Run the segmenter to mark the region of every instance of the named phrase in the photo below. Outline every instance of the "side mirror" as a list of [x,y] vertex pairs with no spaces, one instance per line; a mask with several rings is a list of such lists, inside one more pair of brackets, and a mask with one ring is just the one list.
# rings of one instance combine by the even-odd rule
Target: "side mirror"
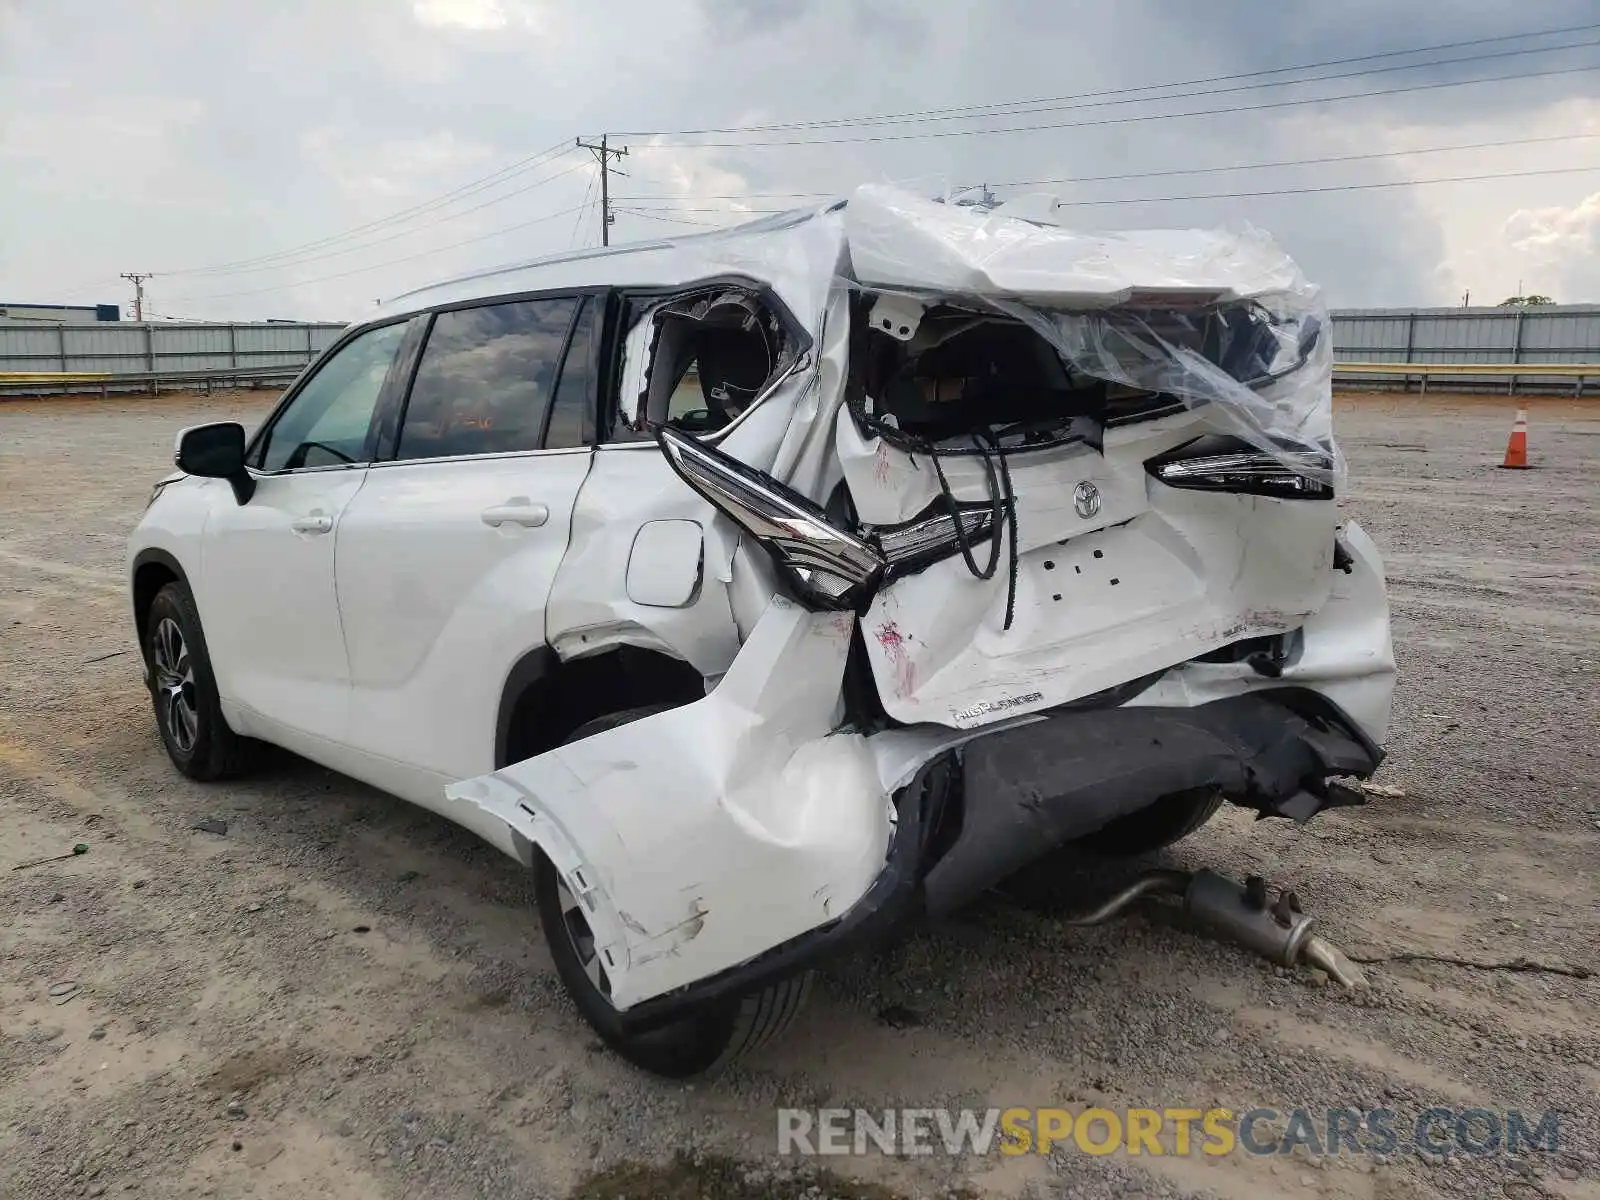
[[255,481],[245,467],[244,457],[246,438],[244,427],[234,421],[189,427],[180,431],[176,440],[174,462],[179,469],[192,476],[225,479],[231,484],[237,502],[242,505],[250,499],[255,489]]

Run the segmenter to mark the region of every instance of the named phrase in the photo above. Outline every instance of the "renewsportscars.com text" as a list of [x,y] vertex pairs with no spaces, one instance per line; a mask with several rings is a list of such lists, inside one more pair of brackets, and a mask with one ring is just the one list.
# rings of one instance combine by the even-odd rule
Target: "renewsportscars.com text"
[[1275,1109],[1171,1108],[1085,1109],[1013,1107],[984,1109],[907,1108],[891,1109],[780,1109],[777,1113],[778,1153],[809,1156],[973,1154],[1047,1154],[1057,1149],[1104,1155],[1287,1155],[1299,1147],[1314,1155],[1386,1156],[1417,1150],[1428,1154],[1480,1156],[1536,1150],[1554,1153],[1561,1145],[1560,1115],[1551,1109],[1531,1114],[1516,1110],[1430,1108],[1417,1113],[1347,1107]]

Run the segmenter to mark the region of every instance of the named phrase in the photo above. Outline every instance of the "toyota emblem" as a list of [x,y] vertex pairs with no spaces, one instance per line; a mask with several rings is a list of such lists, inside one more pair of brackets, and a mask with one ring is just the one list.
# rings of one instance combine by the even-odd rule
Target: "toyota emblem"
[[1084,519],[1089,519],[1097,515],[1101,508],[1101,497],[1098,488],[1088,480],[1078,484],[1074,492],[1074,504],[1077,514]]

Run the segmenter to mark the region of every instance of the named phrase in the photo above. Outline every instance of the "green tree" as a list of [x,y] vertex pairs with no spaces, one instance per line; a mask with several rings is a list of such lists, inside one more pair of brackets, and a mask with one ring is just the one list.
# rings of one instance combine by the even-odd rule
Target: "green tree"
[[1542,294],[1532,294],[1528,295],[1508,297],[1499,303],[1498,307],[1522,307],[1545,306],[1553,305],[1555,301],[1550,297]]

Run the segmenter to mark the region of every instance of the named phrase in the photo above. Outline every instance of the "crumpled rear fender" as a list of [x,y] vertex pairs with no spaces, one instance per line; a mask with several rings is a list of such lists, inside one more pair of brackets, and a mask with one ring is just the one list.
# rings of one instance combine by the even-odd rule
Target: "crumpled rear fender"
[[544,853],[584,904],[619,1011],[723,970],[842,915],[860,898],[883,868],[894,816],[873,749],[861,735],[832,732],[839,718],[841,682],[855,619],[852,613],[813,613],[775,596],[715,690],[700,701],[600,733],[446,789],[450,800],[478,807],[505,822],[530,867],[535,847]]

